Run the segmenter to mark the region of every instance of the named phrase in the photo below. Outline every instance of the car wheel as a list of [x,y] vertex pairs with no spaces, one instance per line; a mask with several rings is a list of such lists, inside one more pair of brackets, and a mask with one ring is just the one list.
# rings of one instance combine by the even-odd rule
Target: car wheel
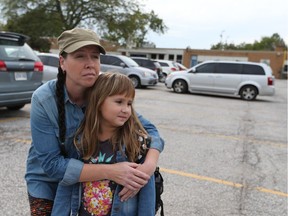
[[179,93],[186,93],[188,89],[187,84],[184,80],[178,80],[174,81],[174,82],[172,87],[174,91],[174,92]]
[[166,79],[167,75],[166,74],[162,74],[160,78],[159,77],[159,82],[164,83]]
[[7,109],[10,110],[18,110],[24,107],[26,105],[24,104],[20,104],[22,105],[8,106],[7,105]]
[[141,87],[141,83],[139,78],[135,76],[131,76],[128,78],[130,78],[132,82],[134,87],[136,88],[140,88]]
[[255,100],[257,96],[258,92],[256,88],[257,87],[251,86],[245,86],[243,87],[242,87],[240,91],[240,95],[243,100],[249,100],[247,101]]

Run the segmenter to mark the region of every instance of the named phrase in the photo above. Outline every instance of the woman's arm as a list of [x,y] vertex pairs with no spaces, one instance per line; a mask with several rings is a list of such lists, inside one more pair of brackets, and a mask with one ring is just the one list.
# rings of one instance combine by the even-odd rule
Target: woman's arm
[[[52,181],[60,181],[64,176],[70,160],[64,158],[61,154],[59,146],[59,141],[57,138],[57,130],[58,132],[57,123],[57,118],[54,112],[58,112],[54,100],[44,99],[43,94],[45,95],[45,89],[38,89],[42,92],[37,91],[37,94],[33,94],[31,105],[30,120],[32,140],[32,148],[29,157],[30,160],[31,154],[38,159],[33,159],[33,163],[35,163],[35,166],[40,166],[46,174],[50,177]],[[76,175],[75,179],[79,177],[82,167],[82,162],[78,161],[78,163],[75,161],[76,167],[81,167],[77,170],[73,170],[74,175]]]
[[144,186],[148,181],[151,177],[140,169],[136,169],[141,165],[135,163],[125,162],[119,162],[121,163],[109,164],[85,164],[82,170],[79,181],[82,182],[88,181],[92,181],[104,179],[108,179],[114,181],[118,184],[122,185],[127,188],[131,190],[137,190]]
[[[152,139],[151,140],[150,148],[147,153],[144,163],[137,167],[136,169],[141,171],[145,173],[150,176],[153,174],[156,168],[160,153],[163,151],[164,147],[164,141],[160,136],[157,129],[156,128],[152,123],[144,118],[144,117],[137,113],[139,119],[146,131],[148,132]],[[122,201],[124,201],[137,194],[137,193],[140,189],[134,191],[126,187],[125,186],[119,194],[119,197],[120,195]]]
[[158,131],[156,127],[151,122],[146,119],[141,115],[138,112],[137,115],[141,123],[145,129],[151,137],[152,138],[150,148],[152,149],[156,149],[161,153],[164,149],[165,142],[164,141],[160,136]]

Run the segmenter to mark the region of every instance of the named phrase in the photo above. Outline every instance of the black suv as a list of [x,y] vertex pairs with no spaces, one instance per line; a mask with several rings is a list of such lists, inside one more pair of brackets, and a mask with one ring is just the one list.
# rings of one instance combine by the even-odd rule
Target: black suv
[[157,72],[159,80],[161,80],[162,74],[162,68],[158,61],[150,59],[143,57],[132,57],[134,56],[130,57],[131,58],[140,66],[143,67],[150,69],[156,72]]
[[34,52],[26,42],[29,38],[28,36],[16,33],[0,31],[0,107],[7,107],[8,109],[15,110],[21,109],[25,104],[30,103],[32,94],[42,83],[43,71],[43,64]]

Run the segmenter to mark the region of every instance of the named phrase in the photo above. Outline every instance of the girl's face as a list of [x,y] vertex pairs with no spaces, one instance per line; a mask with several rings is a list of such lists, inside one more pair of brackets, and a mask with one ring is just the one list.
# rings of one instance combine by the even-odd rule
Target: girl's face
[[69,53],[65,59],[60,55],[60,65],[63,71],[66,71],[66,84],[71,86],[90,87],[94,84],[99,74],[100,70],[100,55],[99,48],[93,45],[89,45],[78,49],[72,53]]
[[128,120],[131,115],[132,105],[133,100],[132,98],[128,98],[124,95],[113,95],[115,96],[110,96],[105,99],[100,109],[100,110],[102,117],[101,121],[102,129],[109,128],[114,128],[122,126]]

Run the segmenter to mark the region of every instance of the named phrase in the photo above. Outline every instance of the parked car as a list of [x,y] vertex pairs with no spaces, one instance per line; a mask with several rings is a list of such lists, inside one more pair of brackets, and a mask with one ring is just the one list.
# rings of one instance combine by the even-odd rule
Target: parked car
[[177,65],[175,61],[165,60],[156,59],[160,64],[162,68],[162,73],[163,75],[161,79],[160,80],[161,82],[165,82],[167,76],[172,72],[177,71],[179,70]]
[[275,94],[274,78],[270,66],[263,63],[224,61],[207,61],[197,65],[186,71],[176,72],[170,74],[166,79],[165,84],[168,89],[173,88],[174,92],[179,93],[191,92],[192,93],[222,94],[231,95],[240,95],[241,98],[245,100],[255,100],[258,95],[267,96],[271,96]]
[[132,58],[139,66],[144,67],[150,69],[156,72],[157,72],[157,74],[159,79],[159,81],[162,76],[162,68],[160,64],[160,63],[155,60],[142,57],[129,57]]
[[135,88],[145,87],[149,86],[153,86],[157,84],[158,82],[158,76],[156,72],[147,68],[141,67],[133,60],[130,58],[126,56],[120,55],[113,55],[107,54],[105,55],[101,55],[100,58],[101,66],[100,70],[103,72],[118,72],[126,75],[131,79],[133,83]]
[[288,65],[288,60],[285,60],[281,71],[281,78],[287,79]]
[[38,56],[41,60],[44,65],[43,74],[43,80],[42,78],[43,83],[44,83],[50,80],[57,78],[59,62],[59,55],[51,53],[37,53]]
[[1,31],[0,34],[0,107],[6,107],[11,110],[17,110],[23,108],[27,104],[31,102],[31,97],[33,92],[42,84],[43,70],[43,64],[34,52],[26,42],[30,38],[25,35],[12,32],[5,32]]

